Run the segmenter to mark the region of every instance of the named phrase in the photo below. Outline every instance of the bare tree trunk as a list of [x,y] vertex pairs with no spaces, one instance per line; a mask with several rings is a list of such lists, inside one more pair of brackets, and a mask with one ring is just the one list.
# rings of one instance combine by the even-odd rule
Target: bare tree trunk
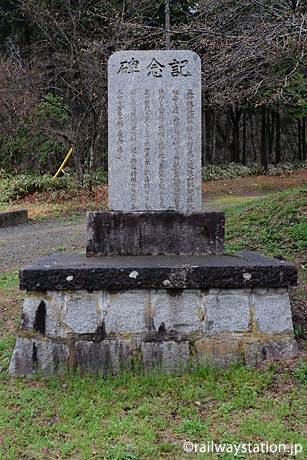
[[281,149],[280,136],[281,132],[280,113],[278,108],[275,113],[275,118],[276,124],[275,122],[276,127],[275,142],[275,162],[276,164],[280,163],[281,159]]
[[227,161],[229,160],[230,156],[230,136],[231,122],[231,118],[230,109],[228,106],[226,114],[226,122],[225,135],[225,139],[224,160]]
[[165,0],[165,47],[166,49],[170,49],[171,47],[171,41],[170,32],[171,28],[170,21],[170,0]]
[[231,115],[233,131],[233,152],[232,161],[239,163],[240,161],[240,120],[242,112],[241,108],[235,107],[236,108],[231,110]]
[[96,136],[97,135],[93,136],[92,141],[90,146],[89,157],[89,191],[92,192],[93,190],[93,173],[95,157],[95,144]]
[[[74,155],[75,165],[76,176],[78,185],[81,186],[83,186],[84,176],[84,172],[80,159],[78,155]],[[74,153],[76,151],[75,147],[74,149]]]
[[302,122],[302,160],[305,161],[306,159],[306,117],[303,117]]
[[269,118],[270,122],[269,141],[269,163],[273,163],[272,160],[273,149],[275,134],[275,113],[274,111],[270,111]]
[[211,157],[211,161],[213,164],[216,160],[216,122],[217,120],[216,107],[213,107],[212,112],[212,140],[211,144],[212,144]]
[[244,110],[243,115],[243,133],[242,156],[242,161],[243,165],[246,165],[246,113]]
[[202,166],[204,167],[207,163],[207,157],[206,153],[207,145],[207,138],[206,133],[207,135],[206,118],[206,109],[204,101],[202,104]]
[[302,131],[301,120],[299,119],[297,120],[297,124],[298,142],[298,160],[302,160]]
[[253,148],[254,158],[253,160],[256,164],[257,160],[257,153],[255,145],[254,132],[253,114],[250,114],[250,124],[251,136],[252,146]]
[[261,162],[264,169],[266,173],[268,170],[268,163],[269,165],[268,156],[269,151],[268,146],[268,127],[267,110],[265,106],[262,106],[262,115],[261,136]]
[[211,163],[211,110],[209,106],[205,111],[205,120],[206,138],[206,153],[207,163]]

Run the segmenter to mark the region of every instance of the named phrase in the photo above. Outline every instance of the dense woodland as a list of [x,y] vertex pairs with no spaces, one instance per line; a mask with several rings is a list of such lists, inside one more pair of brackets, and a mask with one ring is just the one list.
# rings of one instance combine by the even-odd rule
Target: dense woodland
[[202,59],[203,125],[203,163],[240,162],[244,164],[261,163],[265,169],[272,163],[306,159],[307,77],[307,0],[52,0],[0,0],[0,169],[35,170],[42,172],[54,172],[69,148],[73,146],[73,162],[78,179],[82,182],[84,174],[107,166],[107,59],[114,51],[128,49],[174,48],[195,50]]

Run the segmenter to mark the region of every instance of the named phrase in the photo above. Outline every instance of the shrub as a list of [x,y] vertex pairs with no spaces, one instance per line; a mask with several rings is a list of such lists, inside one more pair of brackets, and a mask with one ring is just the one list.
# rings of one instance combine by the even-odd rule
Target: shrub
[[232,179],[251,176],[260,175],[278,176],[279,175],[289,174],[298,169],[307,169],[307,161],[302,162],[288,163],[281,163],[277,165],[269,165],[267,173],[260,164],[251,164],[248,166],[236,163],[229,163],[218,165],[208,165],[202,168],[202,179],[208,181],[223,179]]
[[57,179],[56,181],[52,182],[52,176],[46,174],[42,175],[34,174],[19,174],[17,175],[4,173],[3,171],[0,171],[0,202],[8,202],[12,200],[18,199],[35,192],[42,192],[60,189],[71,188],[76,188],[76,183],[73,177],[68,174]]
[[[52,181],[52,176],[48,174],[26,173],[21,174],[19,173],[8,173],[3,170],[0,170],[0,202],[9,202],[13,200],[19,199],[27,195],[37,192],[45,192],[64,189],[75,189],[79,187],[74,173],[67,173],[59,177],[54,181]],[[92,185],[105,184],[107,181],[107,173],[100,169],[99,169],[92,174]],[[90,176],[86,175],[84,179],[83,189],[89,187]]]

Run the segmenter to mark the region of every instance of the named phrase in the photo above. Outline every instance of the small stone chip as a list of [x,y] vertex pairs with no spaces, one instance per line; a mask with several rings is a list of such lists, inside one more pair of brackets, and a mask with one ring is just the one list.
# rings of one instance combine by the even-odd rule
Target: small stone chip
[[169,287],[171,284],[170,280],[167,279],[163,281],[163,286],[165,287]]
[[66,277],[66,280],[69,282],[73,280],[75,278],[71,275],[70,275]]
[[130,278],[136,279],[139,275],[140,274],[136,271],[132,271],[129,275]]
[[245,280],[250,280],[252,277],[253,276],[249,273],[245,273],[244,272],[243,277]]

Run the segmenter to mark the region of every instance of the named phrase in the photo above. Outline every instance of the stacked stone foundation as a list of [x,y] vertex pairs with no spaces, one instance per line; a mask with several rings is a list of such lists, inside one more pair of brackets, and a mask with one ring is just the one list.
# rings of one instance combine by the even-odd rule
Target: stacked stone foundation
[[232,255],[119,257],[89,257],[74,255],[55,255],[23,269],[20,274],[22,288],[27,290],[24,303],[22,319],[9,372],[14,375],[31,375],[35,373],[60,373],[71,369],[81,373],[108,374],[132,368],[148,370],[157,367],[167,371],[182,370],[192,365],[205,364],[223,366],[238,362],[254,365],[267,361],[289,359],[297,354],[297,345],[294,337],[288,287],[296,283],[296,270],[291,264],[251,253],[243,252]]

